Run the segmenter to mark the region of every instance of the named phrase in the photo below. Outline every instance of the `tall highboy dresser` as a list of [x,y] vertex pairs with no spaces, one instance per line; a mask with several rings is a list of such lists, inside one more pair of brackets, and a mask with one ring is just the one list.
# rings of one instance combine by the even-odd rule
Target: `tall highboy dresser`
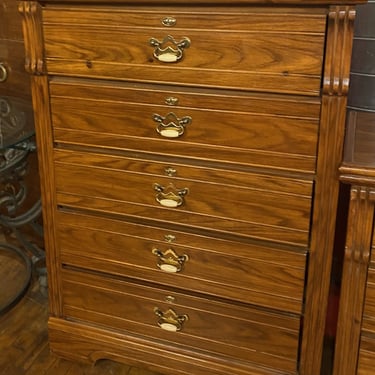
[[355,5],[361,1],[313,0],[238,1],[106,0],[20,1],[26,47],[26,68],[32,76],[32,93],[36,120],[46,240],[50,307],[49,329],[51,350],[64,357],[94,362],[105,357],[172,375],[224,375],[319,374],[322,353],[338,195],[337,171],[341,156]]

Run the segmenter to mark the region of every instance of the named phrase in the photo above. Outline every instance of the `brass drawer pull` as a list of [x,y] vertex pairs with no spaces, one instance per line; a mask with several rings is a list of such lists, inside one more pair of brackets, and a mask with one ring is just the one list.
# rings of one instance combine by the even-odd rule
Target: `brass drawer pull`
[[8,72],[4,64],[5,63],[0,62],[0,82],[5,82],[7,80],[8,76]]
[[171,234],[167,234],[164,236],[164,240],[169,243],[171,243],[175,241],[176,241],[176,236]]
[[171,167],[166,167],[164,170],[165,174],[170,177],[172,177],[176,176],[177,172],[177,170],[175,168]]
[[156,201],[160,204],[165,207],[172,208],[180,206],[184,203],[184,198],[189,192],[188,188],[176,189],[173,185],[169,185],[167,188],[157,183],[154,184],[154,189],[157,193],[156,197]]
[[178,98],[174,97],[168,97],[165,99],[165,103],[170,106],[176,106],[178,104],[179,100]]
[[188,320],[188,316],[186,314],[182,315],[178,315],[173,309],[169,309],[165,312],[162,312],[159,308],[155,307],[154,310],[155,315],[159,318],[157,322],[158,326],[163,329],[167,331],[174,332],[180,331],[182,329],[184,322]]
[[159,61],[165,63],[172,63],[177,62],[183,58],[183,53],[184,49],[189,48],[191,43],[189,38],[183,37],[178,43],[172,36],[168,35],[161,41],[155,38],[151,38],[149,41],[150,45],[154,48],[153,56]]
[[162,20],[162,24],[167,27],[171,27],[176,25],[177,21],[176,18],[172,17],[166,17]]
[[189,116],[185,116],[179,119],[172,111],[164,117],[158,114],[153,114],[153,119],[158,125],[156,129],[158,133],[164,137],[169,138],[175,138],[179,137],[184,134],[186,126],[192,123],[192,118]]
[[163,252],[156,248],[152,249],[152,253],[158,257],[158,261],[157,266],[162,270],[168,273],[176,273],[181,272],[184,266],[185,262],[187,262],[189,258],[186,254],[179,256],[174,250],[170,248]]

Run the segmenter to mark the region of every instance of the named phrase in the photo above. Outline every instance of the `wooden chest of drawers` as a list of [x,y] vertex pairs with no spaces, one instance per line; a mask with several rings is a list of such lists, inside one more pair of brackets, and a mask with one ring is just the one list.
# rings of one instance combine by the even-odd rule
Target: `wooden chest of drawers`
[[374,129],[375,114],[370,112],[350,110],[348,118],[348,128],[344,162],[340,168],[342,181],[350,185],[350,199],[348,225],[342,281],[335,360],[334,375],[368,375],[373,373],[375,364],[375,235],[374,219],[375,209],[374,148],[375,142]]
[[19,6],[24,18],[28,70],[32,74],[44,207],[49,276],[51,317],[49,322],[51,349],[60,355],[79,360],[115,359],[170,374],[216,375],[233,374],[286,374],[317,375],[320,370],[338,194],[337,169],[341,154],[355,2],[305,1],[274,2],[272,7],[260,1],[205,3],[193,0],[188,6],[177,1],[119,2],[22,2]]

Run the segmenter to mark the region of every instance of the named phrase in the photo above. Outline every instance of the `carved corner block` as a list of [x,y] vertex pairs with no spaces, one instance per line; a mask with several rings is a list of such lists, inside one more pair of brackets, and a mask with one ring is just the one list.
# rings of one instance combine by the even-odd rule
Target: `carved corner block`
[[28,73],[36,75],[41,75],[45,73],[44,51],[43,46],[43,37],[41,17],[42,17],[40,4],[34,1],[20,1],[18,9],[23,18],[22,23],[24,37],[25,53],[25,69]]
[[329,95],[346,96],[348,92],[349,86],[350,66],[353,40],[355,13],[354,7],[346,6],[332,6],[329,11],[328,18],[328,28],[326,48],[326,60],[324,69],[323,94]]

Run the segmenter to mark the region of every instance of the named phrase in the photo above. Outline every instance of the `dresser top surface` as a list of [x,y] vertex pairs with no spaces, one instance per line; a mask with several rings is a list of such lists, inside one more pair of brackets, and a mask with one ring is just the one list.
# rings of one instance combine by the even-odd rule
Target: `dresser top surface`
[[137,4],[144,5],[205,5],[213,6],[220,5],[228,5],[232,6],[239,5],[258,5],[275,6],[279,5],[308,6],[337,5],[352,5],[356,4],[367,3],[367,0],[347,0],[343,1],[337,0],[237,0],[233,1],[229,0],[191,0],[188,2],[185,0],[109,0],[48,0],[44,1],[38,1],[45,3],[53,3],[85,4],[109,5],[124,4],[130,4],[135,5]]

